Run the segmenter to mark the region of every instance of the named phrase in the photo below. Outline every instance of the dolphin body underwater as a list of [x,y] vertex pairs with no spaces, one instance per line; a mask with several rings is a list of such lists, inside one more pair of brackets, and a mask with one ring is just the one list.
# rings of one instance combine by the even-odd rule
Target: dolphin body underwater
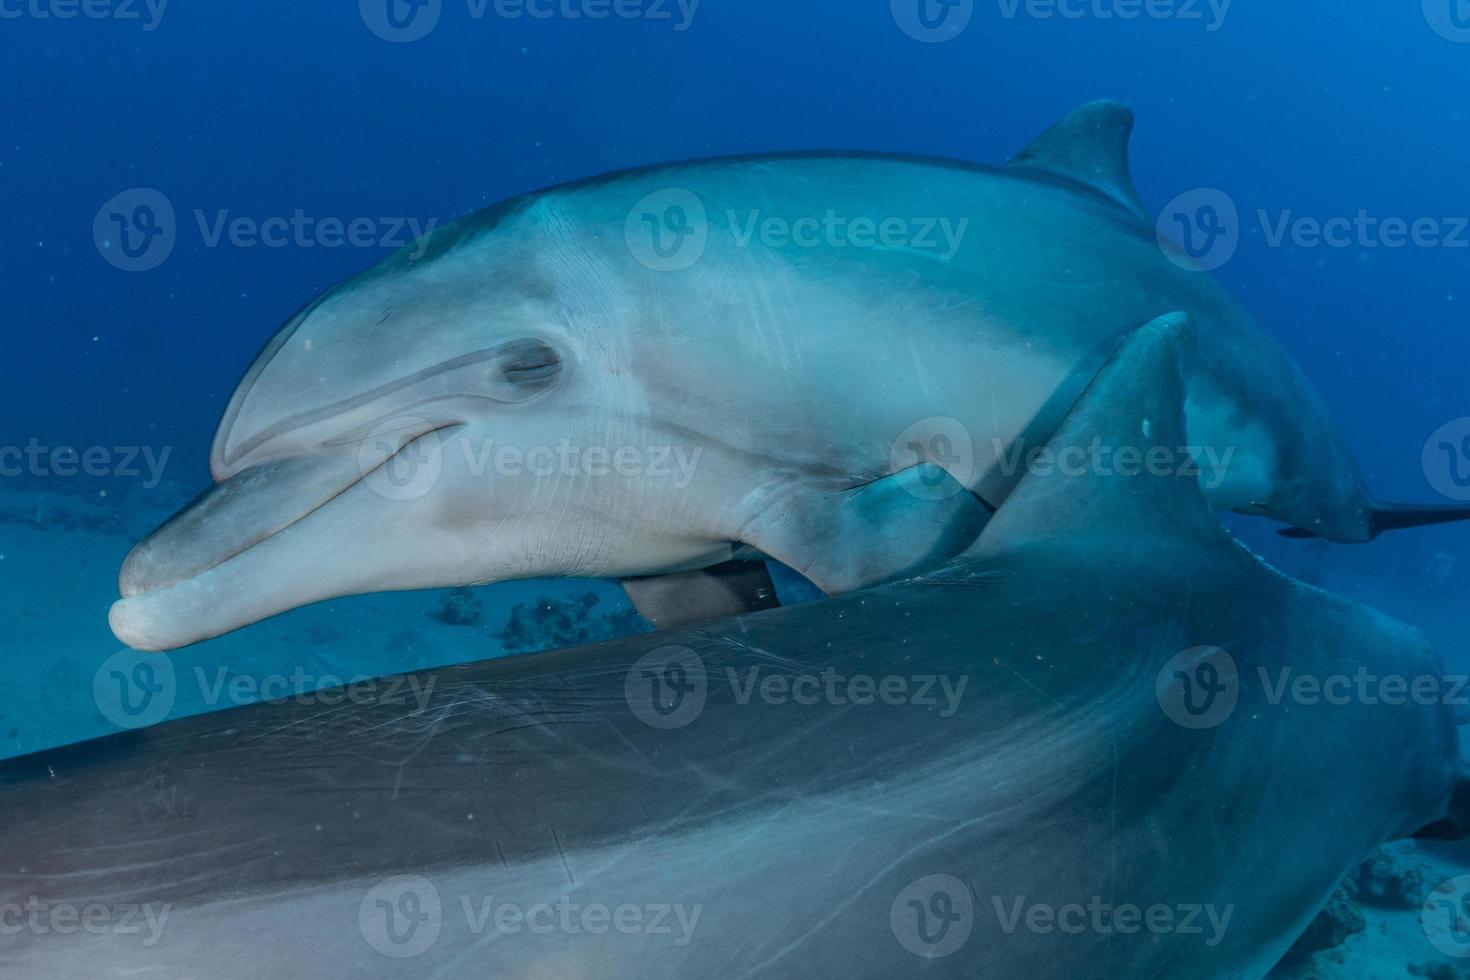
[[[1379,677],[1442,677],[1441,660],[1414,629],[1276,573],[1223,532],[1195,479],[1150,474],[1085,477],[1029,473],[966,554],[930,573],[824,601],[562,651],[415,674],[431,695],[417,710],[399,696],[343,706],[289,702],[245,707],[0,764],[0,810],[7,814],[0,907],[124,910],[133,928],[0,931],[0,972],[44,977],[632,977],[1262,977],[1308,924],[1342,877],[1381,842],[1411,835],[1463,837],[1467,805],[1452,710],[1442,701],[1277,703],[1270,694],[1279,670],[1321,678],[1362,668]],[[1183,440],[1185,376],[1193,332],[1182,315],[1144,326],[1117,351],[1052,439],[1058,451],[1103,439],[1149,450]]]
[[138,546],[125,562],[111,622],[118,638],[141,651],[180,648],[311,602],[357,593],[467,585],[545,576],[625,578],[636,607],[660,627],[771,605],[770,577],[741,559],[774,557],[834,595],[923,570],[965,550],[1020,477],[1117,340],[1151,318],[1182,309],[1200,325],[1200,357],[1190,380],[1187,441],[1171,451],[1184,467],[1198,457],[1212,506],[1270,516],[1308,535],[1361,543],[1387,529],[1467,517],[1470,508],[1378,505],[1317,395],[1286,353],[1214,279],[1166,253],[1128,178],[1129,110],[1103,101],[1074,112],[1000,169],[926,159],[828,154],[718,160],[637,170],[528,195],[459,221],[322,296],[294,317],[260,355],[231,400],[211,451],[214,488]]

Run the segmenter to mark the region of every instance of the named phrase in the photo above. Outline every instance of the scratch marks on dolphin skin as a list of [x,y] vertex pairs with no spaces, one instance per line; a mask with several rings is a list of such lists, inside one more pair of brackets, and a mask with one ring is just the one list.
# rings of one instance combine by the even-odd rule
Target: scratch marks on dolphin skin
[[555,846],[562,869],[566,876],[568,884],[574,886],[577,884],[576,880],[570,869],[567,857],[562,843],[560,837],[554,824],[548,824]]
[[895,869],[901,866],[914,855],[987,820],[989,816],[974,818],[954,825],[947,830],[919,841],[897,855],[868,878],[865,882],[808,929],[799,937],[766,959],[740,974],[743,977],[750,977],[769,968],[812,938],[834,920],[844,913]]

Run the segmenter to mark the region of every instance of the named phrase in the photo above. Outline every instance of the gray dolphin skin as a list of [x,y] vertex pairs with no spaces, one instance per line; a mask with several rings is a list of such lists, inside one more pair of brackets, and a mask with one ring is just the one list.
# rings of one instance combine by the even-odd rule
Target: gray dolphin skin
[[1467,508],[1377,505],[1321,401],[1286,353],[1214,279],[1162,245],[1128,178],[1129,110],[1103,101],[1068,116],[1002,168],[890,156],[821,154],[716,160],[643,169],[534,193],[459,221],[322,296],[292,319],[259,357],[230,401],[210,456],[215,487],[140,545],[126,561],[111,621],[117,637],[139,650],[172,650],[302,605],[347,594],[477,584],[539,576],[624,577],[637,606],[660,626],[761,607],[770,582],[739,567],[709,587],[657,579],[765,556],[791,566],[832,595],[923,571],[964,550],[1016,484],[1118,338],[1155,317],[1182,309],[1200,325],[1199,357],[1190,379],[1187,439],[1169,450],[1184,464],[1195,457],[1211,505],[1272,517],[1305,534],[1359,543],[1389,528],[1467,517]]
[[[0,812],[6,813],[0,908],[23,908],[45,927],[0,930],[0,973],[53,978],[472,977],[527,978],[1262,977],[1312,919],[1342,876],[1381,842],[1416,834],[1461,835],[1465,816],[1454,719],[1444,700],[1282,699],[1281,672],[1321,679],[1362,669],[1377,677],[1441,678],[1443,664],[1415,630],[1278,574],[1224,534],[1194,478],[1153,473],[1099,477],[1029,472],[966,554],[929,573],[819,602],[581,648],[409,675],[351,703],[254,705],[0,764]],[[1193,332],[1183,315],[1152,321],[1118,348],[1052,437],[1058,453],[1100,440],[1149,452],[1186,438],[1183,406]],[[91,928],[52,929],[55,909],[92,910]]]

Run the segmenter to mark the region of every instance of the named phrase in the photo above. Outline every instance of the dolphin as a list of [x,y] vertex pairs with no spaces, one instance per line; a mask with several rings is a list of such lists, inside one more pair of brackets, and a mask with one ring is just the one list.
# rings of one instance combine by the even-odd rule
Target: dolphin
[[[124,563],[111,623],[119,639],[140,650],[167,650],[218,635],[303,604],[353,593],[467,585],[538,576],[622,577],[639,609],[660,627],[770,606],[770,578],[750,561],[781,560],[833,595],[930,568],[965,549],[1012,490],[1119,337],[1157,316],[1183,309],[1200,325],[1200,355],[1190,379],[1187,440],[1170,450],[1177,468],[1197,467],[1213,507],[1262,514],[1334,541],[1363,542],[1390,528],[1467,517],[1470,508],[1383,506],[1374,501],[1321,400],[1287,354],[1213,278],[1163,246],[1128,177],[1129,110],[1103,101],[1071,114],[1002,168],[883,155],[803,154],[665,165],[589,180],[518,198],[448,226],[317,299],[292,318],[258,358],[231,399],[210,452],[215,487],[137,547]],[[1081,466],[1111,467],[1113,447],[1087,447]]]
[[[0,970],[49,977],[633,977],[1263,977],[1349,872],[1380,842],[1410,835],[1463,837],[1468,804],[1450,699],[1307,698],[1297,681],[1346,673],[1439,682],[1441,660],[1415,630],[1277,573],[1224,533],[1195,479],[1142,471],[1101,477],[1029,473],[966,554],[926,574],[827,600],[580,648],[430,671],[347,704],[292,701],[228,710],[0,764],[0,809],[8,815],[0,871],[0,911],[24,928],[0,928]],[[1103,440],[1153,451],[1185,438],[1184,397],[1193,332],[1182,315],[1143,326],[1120,347],[1051,440],[1057,452]]]

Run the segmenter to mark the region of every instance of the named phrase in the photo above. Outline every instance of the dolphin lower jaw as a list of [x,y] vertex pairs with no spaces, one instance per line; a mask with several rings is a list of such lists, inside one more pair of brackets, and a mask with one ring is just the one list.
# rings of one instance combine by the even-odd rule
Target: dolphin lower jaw
[[207,490],[132,549],[122,565],[119,582],[121,595],[125,598],[157,591],[204,573],[301,520],[363,478],[354,461],[341,454],[335,458],[321,460],[297,457],[249,468]]
[[347,447],[315,457],[294,457],[252,467],[209,490],[133,549],[124,563],[119,582],[122,599],[114,604],[108,616],[116,637],[137,650],[164,651],[208,639],[307,603],[363,592],[424,587],[438,579],[474,580],[481,569],[445,571],[443,556],[454,552],[434,529],[432,485],[416,490],[385,480],[385,467],[420,443],[421,435],[374,457]]
[[410,503],[401,517],[384,509],[399,505],[387,503],[361,481],[296,522],[203,571],[161,588],[128,596],[114,604],[108,616],[115,635],[130,647],[150,651],[170,650],[227,633],[297,607],[346,595],[422,587],[474,579],[477,569],[452,569],[453,542],[426,522],[413,519],[421,512]]

